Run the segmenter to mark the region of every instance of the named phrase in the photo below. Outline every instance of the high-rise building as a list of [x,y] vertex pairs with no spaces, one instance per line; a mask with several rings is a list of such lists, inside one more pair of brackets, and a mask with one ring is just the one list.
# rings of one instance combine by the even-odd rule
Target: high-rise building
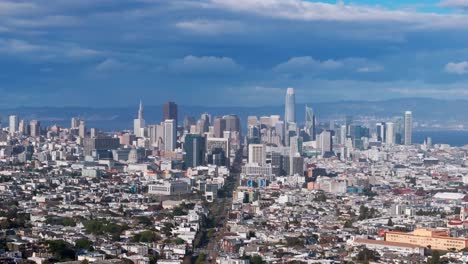
[[223,118],[216,118],[214,121],[213,125],[214,127],[214,137],[218,138],[222,138],[224,136],[224,132],[226,129],[226,120]]
[[79,134],[78,132],[79,137],[84,138],[86,137],[86,125],[84,120],[80,120],[79,129]]
[[388,145],[394,145],[395,143],[395,124],[392,122],[387,122],[385,125],[386,130],[385,137],[385,143]]
[[405,112],[404,121],[404,144],[407,145],[411,145],[412,143],[412,113],[411,111],[407,111]]
[[385,124],[384,122],[380,122],[376,124],[376,130],[377,140],[381,142],[386,142],[386,131]]
[[95,128],[91,128],[90,131],[90,137],[95,138],[93,137],[97,137],[98,133],[97,129]]
[[256,117],[258,116],[248,116],[247,121],[247,126],[257,126],[259,122],[258,118]]
[[140,102],[139,107],[138,116],[135,120],[134,118],[134,132],[135,136],[140,137],[144,137],[145,119],[144,121],[143,112],[143,105],[141,101]]
[[332,135],[331,131],[327,130],[324,130],[320,135],[320,140],[319,145],[322,152],[322,155],[326,153],[332,152],[333,149],[331,148],[333,147],[332,140]]
[[173,120],[177,130],[178,120],[178,108],[176,103],[174,102],[167,102],[163,104],[163,121],[168,120]]
[[347,136],[350,136],[350,126],[352,125],[353,121],[353,117],[351,115],[347,115],[346,117],[345,115],[345,124],[347,131]]
[[174,151],[176,147],[177,140],[176,135],[177,137],[176,131],[175,120],[171,119],[168,119],[163,122],[164,124],[164,150],[167,151]]
[[37,120],[31,120],[30,123],[30,136],[33,137],[39,137],[40,135],[40,122]]
[[222,118],[225,120],[226,126],[225,130],[227,131],[236,132],[240,133],[241,130],[240,125],[240,120],[238,116],[236,115],[227,115]]
[[80,122],[80,118],[74,117],[71,120],[71,127],[69,128],[73,129],[77,129],[79,126]]
[[19,120],[17,115],[10,115],[9,118],[9,132],[11,135],[15,134],[18,130],[19,123],[18,119]]
[[307,133],[310,137],[310,140],[313,141],[316,139],[316,132],[315,119],[315,115],[312,108],[307,106],[305,108],[305,128]]
[[249,147],[248,159],[249,163],[255,163],[261,166],[263,166],[266,162],[266,149],[264,144],[250,144]]
[[84,140],[84,154],[89,156],[90,155],[91,155],[93,151],[102,151],[118,149],[120,146],[120,142],[119,138],[110,137],[106,136],[99,136],[94,138],[88,137],[87,136]]
[[194,117],[192,116],[186,116],[184,119],[183,124],[184,130],[189,131],[190,131],[191,126],[194,125],[195,125],[196,122]]
[[205,142],[204,137],[201,136],[197,134],[187,134],[185,137],[184,150],[186,154],[185,155],[184,161],[186,169],[187,168],[191,168],[202,165],[204,160],[205,146]]
[[19,134],[22,135],[27,135],[31,134],[29,132],[27,121],[23,120],[22,119],[19,123],[18,130]]
[[347,140],[347,130],[348,130],[346,125],[342,125],[340,128],[340,143],[341,145],[345,145]]
[[285,104],[285,122],[288,123],[292,123],[296,122],[295,107],[295,95],[294,88],[288,88],[287,90]]

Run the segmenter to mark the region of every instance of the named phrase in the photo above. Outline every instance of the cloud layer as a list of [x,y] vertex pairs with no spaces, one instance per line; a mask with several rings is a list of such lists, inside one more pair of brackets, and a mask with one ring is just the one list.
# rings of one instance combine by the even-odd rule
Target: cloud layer
[[1,104],[6,106],[29,105],[78,105],[103,106],[132,104],[140,98],[152,98],[151,103],[157,104],[167,100],[175,100],[182,104],[200,104],[205,101],[217,105],[281,104],[283,89],[290,86],[296,87],[299,102],[353,99],[385,99],[389,98],[423,96],[452,99],[468,98],[466,83],[468,79],[468,2],[464,0],[422,1],[379,1],[379,5],[342,1],[332,5],[328,2],[299,0],[173,0],[169,1],[147,0],[97,0],[67,1],[28,0],[20,1],[0,0],[0,78]]

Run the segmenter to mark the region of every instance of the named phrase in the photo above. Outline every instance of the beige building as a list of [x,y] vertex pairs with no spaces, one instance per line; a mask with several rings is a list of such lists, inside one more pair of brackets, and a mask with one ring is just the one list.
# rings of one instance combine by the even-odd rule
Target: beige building
[[436,250],[450,250],[452,249],[461,250],[468,247],[468,239],[462,238],[456,238],[450,237],[447,230],[427,229],[417,229],[411,233],[395,232],[386,232],[384,241],[410,244],[425,247],[429,247]]

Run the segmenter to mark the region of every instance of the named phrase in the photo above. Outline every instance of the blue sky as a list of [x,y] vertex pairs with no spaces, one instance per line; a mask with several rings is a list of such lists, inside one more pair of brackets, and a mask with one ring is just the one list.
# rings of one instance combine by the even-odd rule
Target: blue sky
[[141,97],[148,106],[171,100],[188,105],[210,104],[215,105],[263,105],[282,104],[286,87],[295,87],[299,103],[336,100],[376,100],[405,97],[428,97],[450,99],[468,99],[468,0],[384,1],[361,0],[357,1],[252,0],[82,0],[78,1],[60,0],[0,0],[0,103],[3,107],[52,105],[59,106],[94,106],[99,107],[135,105]]

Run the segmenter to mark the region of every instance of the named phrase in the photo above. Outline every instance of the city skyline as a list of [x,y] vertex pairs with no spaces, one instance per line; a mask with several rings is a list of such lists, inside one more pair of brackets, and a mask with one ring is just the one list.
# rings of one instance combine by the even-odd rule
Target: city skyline
[[81,1],[77,3],[62,2],[47,6],[44,0],[26,0],[21,2],[5,1],[0,10],[4,19],[0,20],[0,66],[6,71],[0,75],[1,105],[10,107],[55,105],[60,106],[128,106],[143,94],[159,104],[169,100],[185,105],[208,99],[214,105],[279,105],[283,87],[295,86],[298,102],[307,103],[314,97],[314,102],[341,100],[381,100],[393,98],[422,97],[450,99],[467,99],[468,62],[466,28],[468,17],[462,4],[452,0],[408,1],[335,1],[273,0],[236,2],[211,0],[193,1]]

